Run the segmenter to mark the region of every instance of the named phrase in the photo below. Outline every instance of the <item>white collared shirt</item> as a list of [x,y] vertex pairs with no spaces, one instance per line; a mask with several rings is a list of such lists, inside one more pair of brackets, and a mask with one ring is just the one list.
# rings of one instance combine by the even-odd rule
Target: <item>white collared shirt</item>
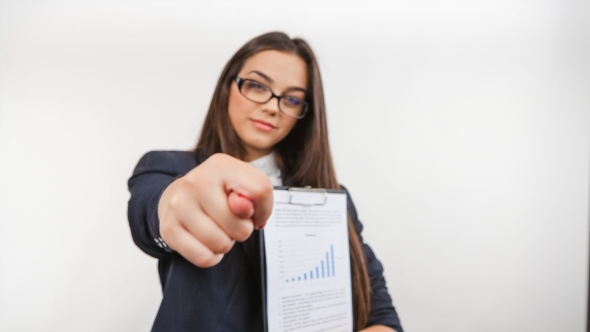
[[273,186],[282,186],[281,172],[277,165],[274,152],[270,153],[257,159],[248,162],[255,167],[269,178],[270,181]]

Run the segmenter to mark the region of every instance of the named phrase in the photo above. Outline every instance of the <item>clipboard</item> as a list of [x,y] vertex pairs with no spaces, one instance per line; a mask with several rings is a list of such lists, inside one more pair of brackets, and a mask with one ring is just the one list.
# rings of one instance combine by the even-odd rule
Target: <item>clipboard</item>
[[352,300],[352,290],[348,241],[347,192],[342,190],[310,188],[274,187],[274,201],[273,210],[264,230],[260,232],[259,240],[261,268],[263,315],[263,323],[264,331],[351,331],[353,327]]

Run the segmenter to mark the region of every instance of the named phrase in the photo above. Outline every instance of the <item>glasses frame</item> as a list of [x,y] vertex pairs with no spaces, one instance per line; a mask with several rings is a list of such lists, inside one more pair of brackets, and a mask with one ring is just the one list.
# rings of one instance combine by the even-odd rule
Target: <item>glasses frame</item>
[[[272,98],[277,98],[279,111],[283,114],[289,117],[296,119],[302,119],[307,113],[309,107],[307,102],[304,99],[300,116],[293,116],[284,112],[281,108],[281,102],[280,102],[282,98],[286,97],[285,95],[279,96],[274,93],[268,86],[255,80],[238,77],[237,76],[234,80],[237,85],[238,89],[243,96],[249,100],[256,103],[261,104],[265,104],[269,102]],[[241,90],[244,83],[247,80],[255,82],[265,87],[270,91],[271,95],[269,99],[264,102],[255,101],[247,97]]]

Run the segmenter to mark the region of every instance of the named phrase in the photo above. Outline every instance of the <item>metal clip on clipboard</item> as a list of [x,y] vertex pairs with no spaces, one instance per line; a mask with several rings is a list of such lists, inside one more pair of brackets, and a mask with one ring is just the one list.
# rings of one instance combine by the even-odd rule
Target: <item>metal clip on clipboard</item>
[[312,188],[309,186],[301,188],[292,187],[288,188],[289,194],[289,202],[276,202],[282,204],[288,204],[308,206],[318,206],[325,205],[327,201],[328,197],[328,193],[326,189],[318,188]]

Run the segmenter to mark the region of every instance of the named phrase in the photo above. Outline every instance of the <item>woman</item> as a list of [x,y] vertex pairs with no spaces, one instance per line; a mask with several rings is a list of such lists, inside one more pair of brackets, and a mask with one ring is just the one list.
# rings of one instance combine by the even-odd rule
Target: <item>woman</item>
[[[317,62],[309,45],[303,39],[291,39],[285,34],[276,32],[262,35],[246,43],[230,60],[223,70],[215,90],[197,147],[193,152],[169,151],[150,152],[140,160],[130,180],[129,221],[134,241],[144,252],[159,259],[159,272],[164,296],[152,330],[245,331],[258,331],[262,329],[262,307],[258,232],[253,229],[262,229],[272,209],[272,185],[340,189],[335,174],[329,148],[322,83]],[[362,228],[351,200],[349,199],[349,230],[355,330],[372,331],[402,331],[397,314],[391,303],[382,274],[382,266],[360,235]]]

